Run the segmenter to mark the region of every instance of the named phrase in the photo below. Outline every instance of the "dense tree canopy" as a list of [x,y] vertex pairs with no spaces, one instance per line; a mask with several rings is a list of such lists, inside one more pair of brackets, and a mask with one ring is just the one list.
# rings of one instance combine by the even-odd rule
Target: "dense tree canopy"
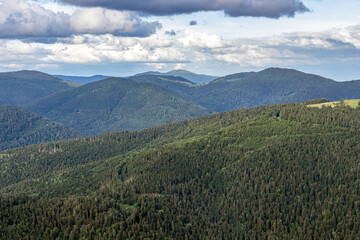
[[[360,179],[359,158],[360,110],[341,106],[333,108],[309,108],[301,104],[283,104],[228,112],[136,132],[113,133],[91,138],[54,143],[0,152],[1,175],[0,220],[0,239],[28,238],[33,239],[205,239],[357,239],[360,235]],[[42,170],[32,173],[41,166]]]

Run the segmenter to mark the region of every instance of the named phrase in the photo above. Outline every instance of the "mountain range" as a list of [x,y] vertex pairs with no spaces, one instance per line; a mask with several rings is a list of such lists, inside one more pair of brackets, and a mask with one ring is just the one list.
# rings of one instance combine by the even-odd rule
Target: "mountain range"
[[60,79],[44,73],[32,71],[23,71],[0,74],[0,104],[20,106],[37,114],[76,130],[85,136],[95,135],[111,131],[128,130],[137,130],[201,116],[212,113],[229,111],[237,109],[271,104],[291,102],[299,102],[316,98],[326,98],[332,101],[342,99],[360,99],[360,81],[339,82],[319,76],[290,69],[270,68],[259,72],[250,72],[234,74],[218,78],[206,84],[197,84],[185,78],[178,76],[142,74],[126,78],[109,78],[85,84],[78,84]]
[[[201,85],[190,84],[185,79],[169,77],[165,76],[159,77],[149,75],[137,76],[129,79],[136,81],[141,81],[160,85],[170,90],[174,91],[213,112],[221,112],[234,110],[240,108],[252,107],[270,104],[293,102],[300,102],[311,99],[318,98],[326,98],[332,101],[338,100],[341,98],[360,98],[360,81],[339,82],[319,76],[290,69],[271,68],[258,72],[251,72],[234,74],[216,79],[207,84]],[[169,84],[170,80],[175,83]]]
[[[213,76],[193,73],[189,71],[183,70],[171,70],[173,71],[166,72],[164,73],[156,71],[150,71],[142,73],[137,74],[134,76],[151,75],[162,76],[166,76],[181,77],[187,79],[192,82],[197,84],[201,84],[209,82],[219,77]],[[103,80],[107,78],[110,78],[110,76],[99,75],[89,76],[91,77],[78,76],[56,75],[52,75],[55,77],[63,80],[81,83],[84,84],[97,81]]]

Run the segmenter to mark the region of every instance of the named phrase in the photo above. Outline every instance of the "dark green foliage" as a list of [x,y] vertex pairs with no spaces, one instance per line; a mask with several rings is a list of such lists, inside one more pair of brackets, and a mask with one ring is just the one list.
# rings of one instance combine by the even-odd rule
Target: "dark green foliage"
[[20,71],[17,72],[0,73],[0,104],[7,105],[25,106],[25,105],[38,99],[47,96],[56,92],[71,88],[69,84],[64,81],[47,74],[39,72],[33,71]]
[[21,108],[12,106],[6,106],[0,105],[0,150],[24,146],[46,142],[63,140],[80,136],[79,132],[54,122],[52,122],[36,114],[27,111]]
[[[284,104],[228,112],[136,132],[112,133],[96,137],[35,146],[3,152],[1,159],[2,164],[0,208],[0,239],[28,238],[37,239],[228,239],[358,239],[360,235],[360,177],[359,162],[360,110],[346,107],[328,108],[309,108],[301,104]],[[48,168],[26,176],[26,172],[33,171],[41,165]],[[55,148],[59,151],[37,151]],[[23,194],[38,196],[24,197]]]
[[78,130],[86,135],[93,135],[111,131],[143,129],[149,127],[187,119],[207,114],[210,112],[203,108],[183,98],[176,94],[158,86],[144,83],[138,83],[127,79],[117,78],[110,78],[98,82],[92,83],[73,89],[55,94],[39,101],[29,106],[28,109],[45,116],[52,120],[59,122]]
[[302,103],[306,105],[314,104],[318,104],[323,103],[330,102],[330,100],[325,98],[318,98],[316,99],[303,101]]

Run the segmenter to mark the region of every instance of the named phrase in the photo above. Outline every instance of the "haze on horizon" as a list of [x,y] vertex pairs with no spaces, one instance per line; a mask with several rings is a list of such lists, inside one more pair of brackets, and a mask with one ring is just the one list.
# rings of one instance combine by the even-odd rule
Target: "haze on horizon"
[[253,1],[245,0],[216,1],[202,0],[191,1],[185,0],[168,1],[158,0],[141,1],[95,0],[90,2],[75,0],[0,0],[0,71],[13,71],[27,69],[42,71],[53,74],[88,76],[99,74],[117,76],[127,76],[146,71],[158,71],[165,72],[174,69],[185,69],[193,72],[219,76],[244,71],[256,71],[271,67],[293,68],[298,70],[316,74],[339,81],[360,79],[360,17],[357,11],[360,7],[360,1],[350,0],[341,2],[334,0],[257,0]]

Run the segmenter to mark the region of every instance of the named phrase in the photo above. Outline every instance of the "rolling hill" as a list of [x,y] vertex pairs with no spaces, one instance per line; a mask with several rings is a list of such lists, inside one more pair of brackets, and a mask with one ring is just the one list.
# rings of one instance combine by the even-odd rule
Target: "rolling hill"
[[271,104],[291,102],[301,102],[308,99],[321,98],[326,98],[332,101],[338,100],[342,98],[347,99],[355,99],[360,98],[360,86],[354,82],[338,82],[315,75],[309,74],[294,70],[288,69],[271,68],[258,72],[242,73],[226,76],[218,79],[208,84],[193,89],[191,94],[193,101],[212,111],[220,112],[232,110],[240,108]]
[[207,114],[210,112],[173,92],[159,86],[141,82],[136,82],[128,79],[120,78],[110,78],[104,80],[84,85],[80,87],[54,94],[27,106],[27,109],[47,117],[52,120],[62,123],[87,135],[92,135],[119,130],[135,130],[191,118]]
[[0,105],[0,150],[47,142],[63,140],[71,138],[80,137],[80,132],[74,130],[57,123],[49,121],[49,120],[36,114],[29,112],[21,108],[13,106],[8,106]]
[[348,99],[360,98],[360,81],[339,82],[319,76],[290,69],[270,68],[259,72],[238,73],[216,79],[207,84],[197,85],[187,83],[185,79],[163,76],[143,75],[130,78],[135,81],[148,82],[159,85],[168,89],[174,91],[213,112],[221,112],[244,108],[270,104],[293,102],[298,103],[309,99],[322,98],[327,98],[333,101],[343,98]]
[[71,83],[59,79],[47,74],[35,71],[19,71],[17,72],[12,72],[0,73],[0,104],[9,105],[23,106],[38,99],[52,94],[56,92],[61,91],[72,88]]
[[[360,149],[357,143],[360,133],[360,110],[342,106],[333,108],[310,108],[302,104],[282,104],[240,110],[212,115],[135,132],[110,133],[94,137],[45,144],[0,152],[0,232],[0,238],[7,239],[28,237],[50,239],[92,238],[119,239],[139,238],[162,239],[204,238],[227,239],[356,239],[360,236],[359,223],[360,182],[358,153]],[[58,149],[49,153],[50,149]]]

